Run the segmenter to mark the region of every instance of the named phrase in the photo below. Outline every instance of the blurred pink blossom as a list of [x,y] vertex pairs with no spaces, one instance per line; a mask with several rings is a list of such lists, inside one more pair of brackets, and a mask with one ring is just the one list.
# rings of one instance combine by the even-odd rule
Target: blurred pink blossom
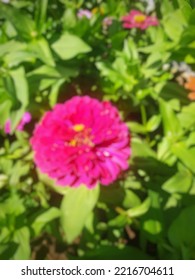
[[82,18],[85,17],[89,19],[92,17],[92,14],[90,10],[84,9],[80,9],[77,14],[78,18]]
[[154,16],[148,16],[137,10],[131,10],[128,15],[126,15],[122,17],[123,27],[127,29],[136,28],[144,30],[148,28],[150,26],[156,26],[159,24],[158,19]]
[[[16,130],[22,131],[23,130],[25,125],[31,121],[31,117],[32,118],[30,113],[29,112],[25,112],[17,127],[16,126]],[[11,123],[10,119],[8,119],[5,124],[4,128],[4,132],[7,134],[10,134],[11,132]]]
[[98,182],[104,185],[108,185],[116,180],[123,170],[128,169],[128,160],[130,156],[130,137],[128,127],[122,121],[118,111],[111,103],[106,101],[102,102],[87,96],[80,97],[76,96],[63,104],[57,104],[52,111],[46,112],[41,121],[36,127],[33,135],[31,139],[31,144],[35,154],[35,163],[40,170],[56,180],[59,185],[66,186],[77,187],[83,183],[89,188],[95,187]]
[[113,19],[110,17],[105,17],[103,20],[103,26],[106,28],[110,26],[111,24],[112,26]]

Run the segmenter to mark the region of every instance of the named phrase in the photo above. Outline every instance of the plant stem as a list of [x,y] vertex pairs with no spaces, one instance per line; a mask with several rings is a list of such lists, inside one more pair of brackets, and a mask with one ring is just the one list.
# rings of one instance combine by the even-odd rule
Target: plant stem
[[[140,106],[141,114],[142,124],[145,128],[146,129],[147,121],[147,116],[145,107],[143,104]],[[146,131],[146,138],[147,142],[150,142],[150,138],[148,133],[147,130]]]

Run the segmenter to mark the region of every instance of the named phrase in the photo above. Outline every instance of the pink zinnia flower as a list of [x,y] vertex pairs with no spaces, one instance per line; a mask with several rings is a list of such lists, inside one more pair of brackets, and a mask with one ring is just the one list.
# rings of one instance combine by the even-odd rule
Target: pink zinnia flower
[[150,26],[157,26],[159,23],[156,17],[152,16],[148,16],[137,10],[131,10],[128,15],[122,17],[123,27],[129,29],[134,28],[138,28],[143,30],[146,29]]
[[58,185],[76,187],[84,183],[89,188],[95,187],[98,182],[107,185],[115,181],[122,171],[128,169],[128,159],[130,155],[130,136],[126,124],[121,121],[119,114],[116,108],[111,105],[110,102],[101,102],[88,96],[80,97],[76,96],[63,104],[57,104],[52,111],[46,112],[41,121],[36,127],[31,141],[32,147],[35,153],[35,162],[42,172],[48,174],[51,178],[55,178]]
[[89,20],[92,16],[92,14],[90,10],[84,9],[80,9],[77,14],[78,18],[80,18],[80,19],[84,17],[88,18]]
[[[17,127],[16,126],[16,130],[22,131],[23,130],[25,125],[31,121],[31,117],[32,118],[30,113],[29,112],[25,112]],[[10,134],[11,132],[11,123],[10,119],[8,119],[5,124],[4,129],[4,130],[6,134]]]

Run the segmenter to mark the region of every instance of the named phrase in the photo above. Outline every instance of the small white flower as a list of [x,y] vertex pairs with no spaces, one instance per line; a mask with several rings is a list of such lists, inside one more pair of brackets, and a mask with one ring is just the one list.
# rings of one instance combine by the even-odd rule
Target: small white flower
[[0,1],[6,4],[10,3],[10,0],[2,0]]
[[155,7],[155,1],[153,0],[141,0],[141,1],[146,3],[147,5],[145,11],[147,14],[148,14],[153,11],[154,11]]

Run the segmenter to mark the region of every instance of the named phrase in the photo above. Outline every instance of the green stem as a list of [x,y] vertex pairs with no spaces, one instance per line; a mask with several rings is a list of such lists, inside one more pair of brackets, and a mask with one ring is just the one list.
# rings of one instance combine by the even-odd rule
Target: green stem
[[141,113],[142,123],[144,126],[145,127],[146,127],[147,121],[146,111],[144,106],[142,104],[141,106]]
[[[141,113],[141,117],[143,126],[146,128],[147,122],[147,117],[146,110],[144,105],[141,105],[140,107]],[[148,133],[146,130],[146,139],[149,143],[150,142],[150,138]]]

